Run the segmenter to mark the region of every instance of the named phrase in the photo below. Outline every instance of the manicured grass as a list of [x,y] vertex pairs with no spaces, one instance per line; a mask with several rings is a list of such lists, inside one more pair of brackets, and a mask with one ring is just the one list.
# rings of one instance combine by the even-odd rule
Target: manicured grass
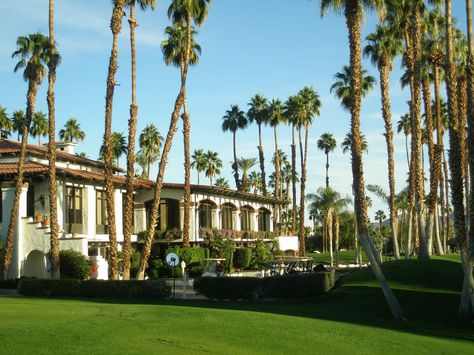
[[320,297],[279,301],[255,302],[170,301],[158,303],[127,303],[119,301],[105,301],[60,300],[0,297],[0,353],[42,353],[46,354],[65,353],[133,353],[188,354],[203,353],[226,354],[288,354],[292,353],[319,354],[440,354],[474,354],[474,331],[470,322],[457,319],[456,314],[462,282],[462,275],[459,262],[451,257],[423,261],[402,261],[385,263],[383,267],[406,313],[408,322],[393,320],[369,269],[356,271],[344,278],[337,289]]
[[[348,251],[340,251],[339,254],[339,262],[342,264],[354,264],[355,262],[355,251],[351,250],[346,250]],[[313,258],[315,263],[329,264],[330,258],[328,251],[327,253],[307,253],[307,255]],[[365,254],[363,252],[363,262],[366,263],[367,261]],[[333,255],[334,259],[334,263],[336,260],[336,254],[334,251]]]

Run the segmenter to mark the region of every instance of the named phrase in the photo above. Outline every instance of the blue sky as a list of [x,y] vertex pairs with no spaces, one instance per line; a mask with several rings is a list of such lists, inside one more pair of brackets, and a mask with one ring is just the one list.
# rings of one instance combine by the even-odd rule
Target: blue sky
[[[208,18],[196,39],[203,49],[199,65],[190,69],[188,80],[188,103],[191,116],[191,148],[218,151],[224,163],[223,174],[233,186],[230,164],[232,157],[232,136],[221,131],[222,117],[231,104],[238,104],[245,112],[250,98],[257,92],[267,97],[285,100],[305,86],[313,86],[320,96],[323,106],[310,131],[307,192],[313,192],[325,183],[324,154],[316,149],[316,140],[324,132],[333,133],[338,142],[338,148],[330,157],[330,185],[344,194],[350,194],[352,179],[349,156],[343,155],[339,145],[349,128],[349,114],[340,108],[339,103],[329,91],[335,73],[348,63],[347,32],[343,16],[330,14],[321,19],[318,0],[222,0],[212,2]],[[107,0],[56,0],[56,21],[55,34],[63,60],[59,68],[56,89],[57,127],[61,128],[69,117],[77,118],[86,134],[86,139],[76,148],[97,159],[103,132],[107,67],[111,44],[111,34],[108,26],[111,13],[111,2]],[[179,71],[164,64],[160,47],[165,27],[169,25],[166,13],[170,0],[161,0],[154,12],[137,12],[137,90],[139,109],[139,130],[149,123],[155,124],[164,136],[167,131],[171,112],[179,87]],[[15,62],[11,57],[17,36],[39,31],[48,34],[48,0],[24,0],[15,2],[0,1],[0,12],[3,16],[0,26],[0,104],[10,112],[25,107],[26,84],[19,73],[12,73]],[[380,106],[380,95],[378,85],[363,102],[362,129],[368,140],[369,154],[364,157],[366,183],[387,185],[386,152]],[[128,24],[125,20],[120,40],[119,68],[116,78],[119,84],[114,97],[113,128],[126,134],[130,97],[130,58]],[[183,182],[183,163],[182,134],[179,128],[168,160],[165,181]],[[408,92],[401,90],[398,80],[401,74],[397,62],[391,78],[391,96],[394,122],[407,111]],[[257,126],[238,132],[238,156],[257,157]],[[397,135],[395,141],[397,189],[401,188],[407,173],[403,136]],[[267,171],[271,172],[270,160],[273,149],[273,131],[269,128],[264,128],[264,143]],[[291,128],[283,126],[278,129],[280,147],[290,154]],[[453,10],[461,29],[465,28],[464,1],[453,1]],[[363,37],[373,31],[377,20],[375,14],[368,13],[363,26]],[[45,80],[38,95],[37,108],[47,113]],[[388,209],[373,196],[374,204],[369,214],[372,218],[377,209]],[[377,72],[366,59],[363,65],[378,79]],[[196,182],[196,175],[193,171],[192,182]]]

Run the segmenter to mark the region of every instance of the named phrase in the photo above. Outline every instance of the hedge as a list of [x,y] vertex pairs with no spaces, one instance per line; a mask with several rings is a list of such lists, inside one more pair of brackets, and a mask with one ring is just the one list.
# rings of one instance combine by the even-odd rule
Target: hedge
[[170,296],[170,287],[166,286],[165,280],[141,281],[132,280],[126,281],[104,280],[88,280],[84,281],[68,279],[55,280],[45,279],[26,278],[20,280],[18,291],[20,295],[29,296],[52,297],[104,298],[152,298],[163,299]]
[[0,289],[17,289],[18,287],[18,285],[19,279],[8,279],[6,280],[0,280]]
[[230,300],[243,299],[276,298],[299,297],[311,297],[329,291],[334,285],[334,272],[322,272],[320,273],[297,274],[286,276],[281,276],[261,278],[249,277],[202,277],[194,280],[194,290],[199,293],[211,299],[232,299]]

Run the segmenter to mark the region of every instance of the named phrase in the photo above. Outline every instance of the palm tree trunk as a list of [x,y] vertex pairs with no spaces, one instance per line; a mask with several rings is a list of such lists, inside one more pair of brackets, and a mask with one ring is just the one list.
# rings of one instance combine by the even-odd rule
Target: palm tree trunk
[[329,177],[328,173],[329,167],[329,152],[327,152],[326,155],[326,188],[329,188]]
[[[277,130],[275,125],[274,127],[274,131],[275,153],[275,198],[280,201],[281,201],[280,177],[280,167],[278,147]],[[274,215],[274,229],[279,229],[279,227],[281,216],[281,203],[277,202],[277,210],[275,214]]]
[[304,127],[305,131],[305,135],[304,152],[303,150],[301,138],[301,129],[299,129],[299,142],[301,157],[301,170],[300,193],[299,230],[299,248],[300,256],[306,256],[305,239],[305,197],[306,175],[307,152],[308,140],[308,128]]
[[[51,61],[48,66],[48,90],[47,97],[49,126],[48,129],[49,142],[48,147],[49,193],[50,211],[50,237],[51,259],[51,270],[53,279],[60,279],[59,251],[58,228],[57,205],[57,191],[56,172],[55,168],[56,162],[55,125],[55,102],[54,87],[56,79],[56,61]],[[50,44],[55,50],[54,29],[54,0],[49,0],[49,36]]]
[[451,198],[453,206],[455,233],[461,255],[461,262],[465,278],[468,283],[471,302],[471,306],[474,313],[474,289],[473,266],[469,253],[468,246],[468,240],[465,219],[463,192],[461,131],[465,127],[461,127],[458,118],[458,101],[456,86],[456,69],[453,62],[452,41],[451,4],[451,0],[445,0],[446,26],[446,51],[447,55],[446,78],[446,85],[448,100],[449,128],[449,138],[450,142],[449,157],[449,164],[451,175],[451,185],[452,193]]
[[397,237],[398,218],[397,213],[398,209],[396,205],[396,188],[395,190],[394,162],[393,132],[391,120],[391,108],[389,90],[389,74],[392,64],[390,60],[386,58],[386,63],[380,66],[380,82],[382,102],[382,110],[385,126],[385,135],[387,147],[388,165],[388,174],[390,193],[389,199],[390,215],[391,233],[393,244],[393,253],[396,260],[400,259],[399,249]]
[[184,206],[183,239],[183,247],[186,248],[190,247],[189,241],[190,237],[189,233],[190,229],[190,193],[191,195],[190,186],[190,173],[191,169],[190,150],[190,123],[189,114],[187,108],[186,98],[185,96],[183,105],[184,107],[184,113],[182,114],[183,124],[184,148],[185,169],[184,200]]
[[408,135],[405,135],[405,141],[406,157],[408,170],[410,167],[410,160],[409,156],[408,139]]
[[26,151],[30,126],[34,115],[36,97],[39,86],[38,82],[30,80],[28,84],[27,100],[26,119],[22,132],[22,140],[17,170],[16,188],[7,235],[6,242],[4,248],[2,267],[2,275],[1,273],[2,280],[6,280],[8,276],[8,271],[10,267],[13,249],[14,235],[18,218],[20,197],[23,185],[24,168],[25,164]]
[[449,180],[450,182],[448,171],[448,165],[447,161],[445,157],[445,153],[443,150],[443,161],[444,179],[445,201],[445,214],[444,219],[445,217],[445,235],[446,241],[449,239],[451,226],[450,223],[450,207],[449,198],[450,194],[449,185]]
[[339,221],[339,217],[336,211],[334,218],[334,229],[335,245],[336,263],[336,267],[340,266],[339,265],[339,232],[340,226]]
[[259,160],[261,172],[262,186],[263,195],[266,195],[266,180],[265,173],[264,156],[263,145],[262,141],[261,128],[261,124],[258,124],[259,140],[259,144],[258,148],[259,154]]
[[394,317],[400,319],[405,318],[402,310],[396,298],[388,284],[378,263],[370,248],[369,241],[367,209],[364,186],[362,155],[360,124],[361,96],[361,59],[360,36],[360,25],[362,13],[361,2],[346,2],[345,14],[347,27],[349,32],[350,56],[351,79],[350,92],[352,99],[351,110],[351,133],[353,138],[351,151],[352,157],[352,166],[356,216],[362,245],[363,246],[375,275],[381,286],[386,299]]
[[[466,128],[467,126],[467,80],[465,76],[461,75],[458,79],[458,102],[459,110],[458,108],[460,130],[459,133],[460,135],[461,153],[462,168],[465,192],[465,200],[466,216],[469,216],[470,211],[469,176],[468,153]],[[467,221],[469,222],[469,218]]]
[[128,21],[130,28],[131,61],[132,77],[132,101],[130,107],[130,114],[128,139],[127,162],[126,191],[125,195],[123,232],[124,236],[123,259],[123,280],[130,280],[131,248],[131,241],[133,221],[133,194],[134,186],[133,182],[134,174],[135,152],[135,147],[137,120],[138,108],[136,101],[136,62],[135,39],[135,29],[138,24],[135,18],[135,8],[134,3],[130,3],[130,17]]
[[[466,0],[467,27],[468,47],[467,75],[468,109],[467,123],[468,127],[467,135],[468,134],[469,172],[470,170],[469,181],[470,194],[468,219],[469,221],[469,241],[470,245],[474,245],[474,143],[473,145],[474,139],[474,47],[473,40],[472,17],[472,0]],[[474,258],[471,252],[471,260]]]
[[329,244],[330,268],[332,269],[334,266],[333,245],[333,222],[332,211],[330,208],[327,212],[326,222],[327,226],[326,228],[328,236]]
[[412,35],[413,41],[414,63],[414,87],[412,106],[413,118],[412,133],[412,150],[414,150],[415,166],[415,180],[416,184],[415,195],[415,202],[418,221],[417,229],[419,237],[419,250],[418,259],[429,259],[427,244],[425,226],[425,218],[426,210],[424,201],[425,197],[424,188],[424,182],[422,160],[422,144],[421,121],[421,40],[421,16],[419,8],[415,6],[415,9],[411,18]]
[[296,149],[294,133],[295,129],[294,124],[292,127],[292,143],[291,147],[292,161],[292,202],[293,200],[292,209],[293,207],[292,214],[292,233],[294,236],[296,229],[296,176]]
[[232,166],[232,167],[234,171],[234,177],[236,185],[237,190],[240,190],[241,186],[239,177],[237,161],[236,146],[236,133],[234,130],[233,135],[233,148],[234,162]]
[[114,188],[112,180],[113,172],[113,154],[111,145],[112,123],[112,117],[113,99],[115,84],[115,74],[118,68],[118,36],[121,31],[122,25],[122,19],[124,15],[124,0],[115,0],[110,26],[113,36],[113,42],[108,71],[106,99],[105,122],[104,145],[104,155],[106,198],[108,217],[108,227],[110,248],[109,273],[114,280],[119,279],[119,272],[117,242],[115,207]]

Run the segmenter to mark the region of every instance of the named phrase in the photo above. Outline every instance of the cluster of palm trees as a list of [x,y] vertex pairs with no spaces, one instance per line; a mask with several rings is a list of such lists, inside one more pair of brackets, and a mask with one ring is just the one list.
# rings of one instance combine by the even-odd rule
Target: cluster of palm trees
[[[223,166],[222,160],[219,157],[218,153],[210,150],[206,152],[202,149],[198,149],[194,151],[192,157],[191,167],[195,169],[197,173],[197,181],[200,185],[200,173],[204,172],[206,177],[209,178],[210,185],[212,185],[212,179],[216,176],[221,175],[221,169]],[[215,181],[215,185],[219,187],[228,188],[229,184],[225,178],[219,178]]]
[[[281,186],[281,160],[279,156],[279,151],[277,133],[277,127],[281,124],[290,124],[292,131],[291,160],[292,178],[292,225],[291,229],[292,233],[298,232],[300,243],[300,254],[305,255],[304,231],[305,189],[308,143],[309,139],[308,132],[315,116],[319,114],[321,102],[316,91],[310,87],[305,87],[295,95],[288,98],[285,103],[278,99],[269,100],[260,94],[253,96],[248,104],[249,108],[246,114],[235,104],[223,115],[222,128],[223,132],[230,131],[233,135],[233,143],[234,161],[232,165],[237,190],[249,191],[247,172],[251,161],[245,161],[244,158],[237,159],[236,146],[236,134],[239,129],[244,129],[251,123],[255,122],[258,128],[258,159],[260,167],[260,181],[262,194],[267,195],[267,187],[264,152],[262,140],[262,125],[268,125],[273,128],[275,145],[273,162],[275,167],[274,174],[274,197],[282,202],[283,196]],[[295,133],[298,135],[300,166],[300,213],[298,227],[297,222],[296,173],[297,169],[296,165],[297,157]],[[281,203],[278,203],[278,211],[274,215],[274,225],[278,228],[282,223],[282,216]],[[243,178],[239,178],[239,167],[242,171]],[[242,161],[247,164],[242,166]]]

